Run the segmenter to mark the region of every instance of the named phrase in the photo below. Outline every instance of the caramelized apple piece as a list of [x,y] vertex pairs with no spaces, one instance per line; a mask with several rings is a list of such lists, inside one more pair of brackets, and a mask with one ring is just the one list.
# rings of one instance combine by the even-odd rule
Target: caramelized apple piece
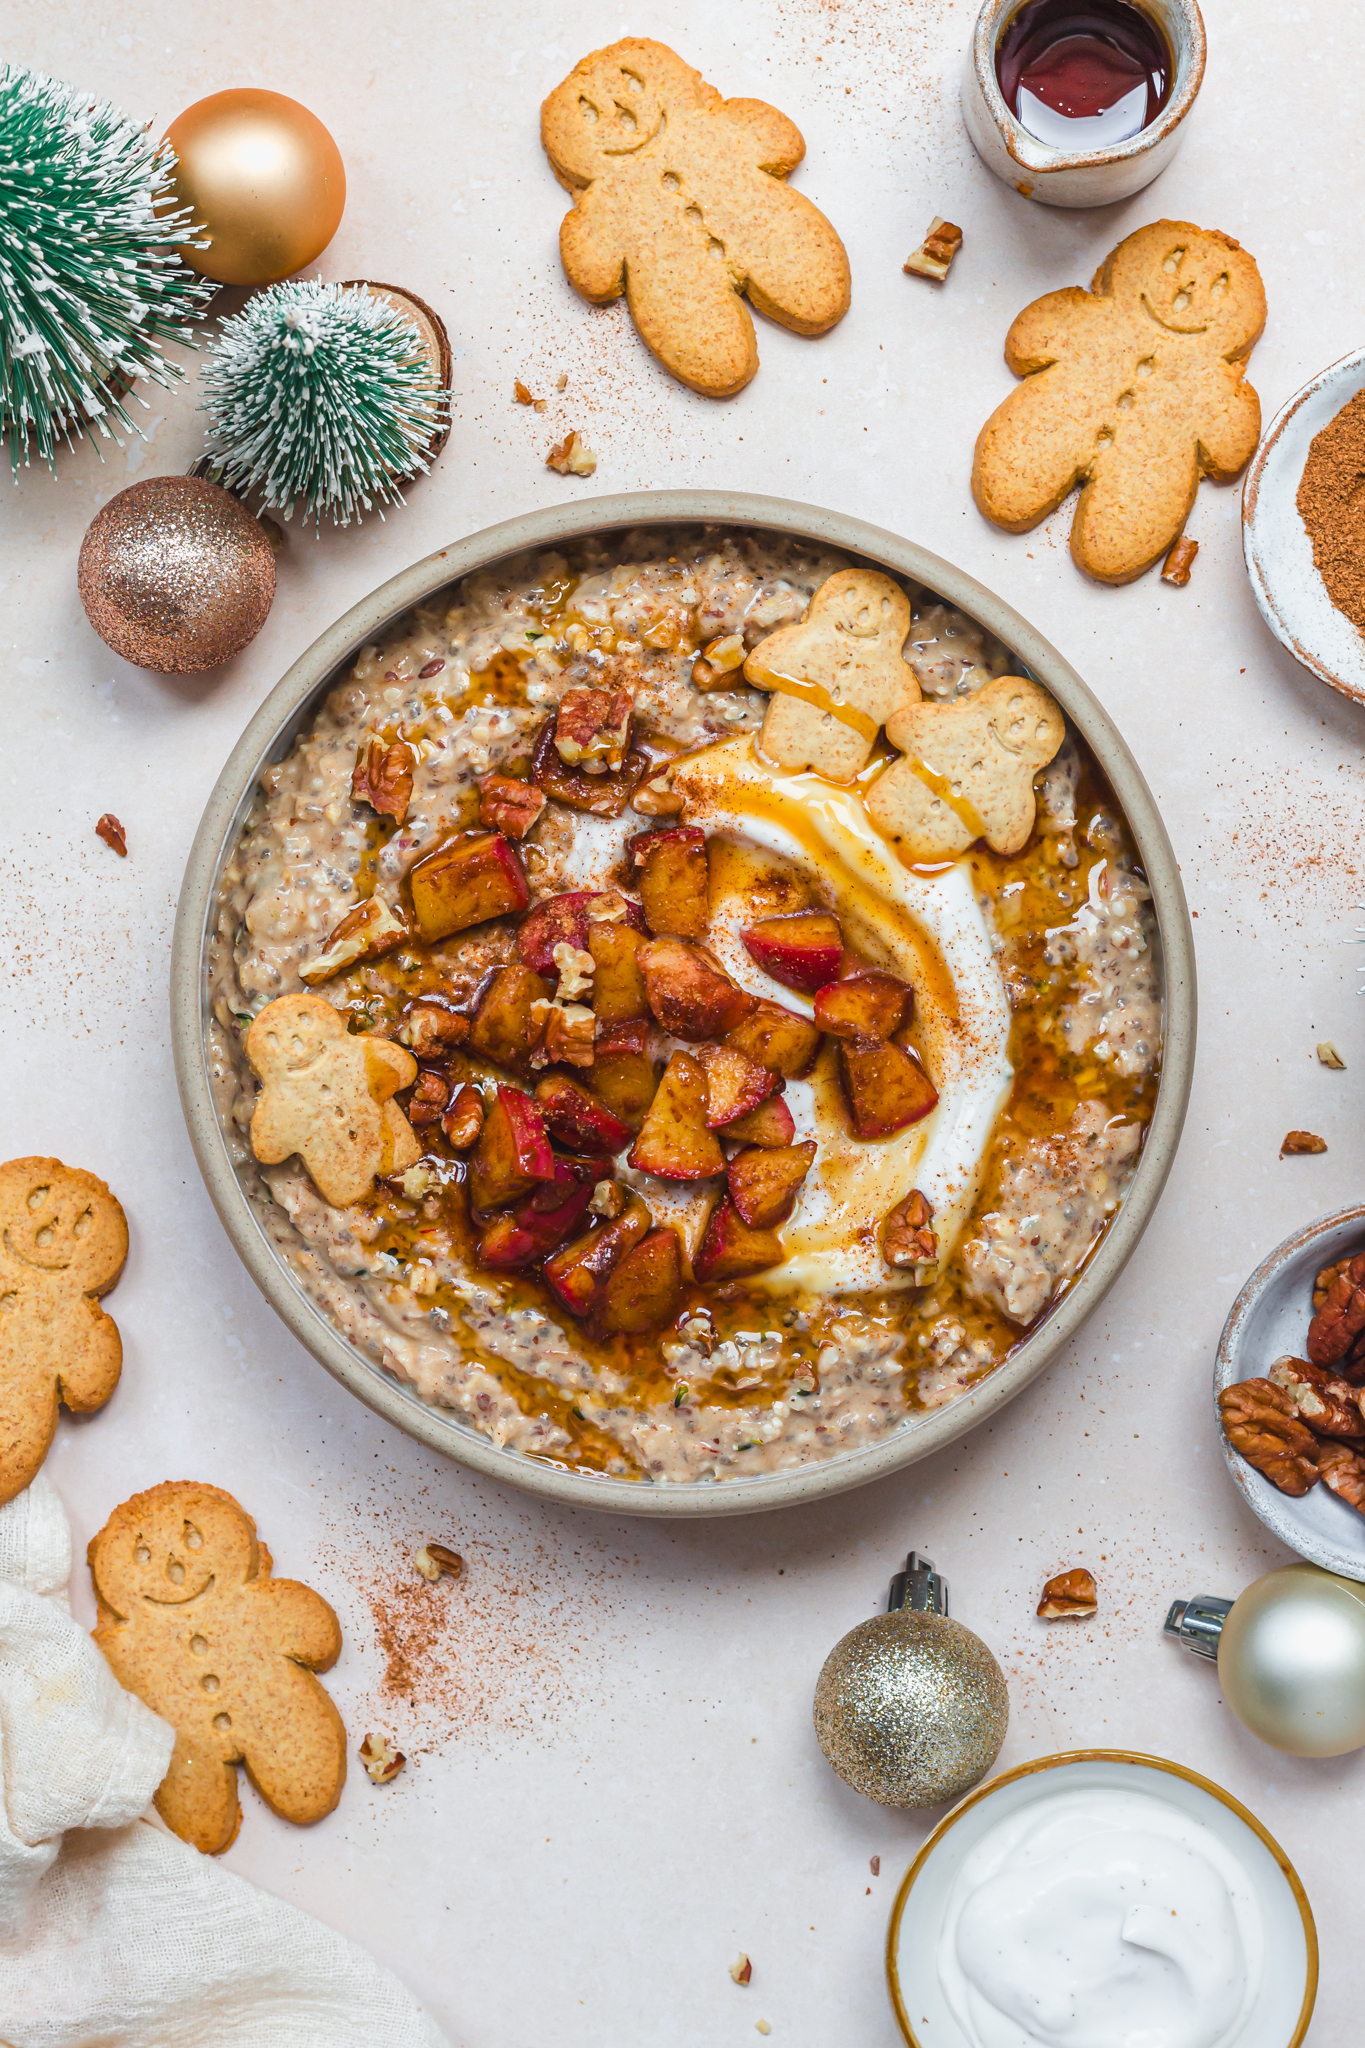
[[498,1216],[482,1235],[477,1246],[477,1264],[498,1270],[514,1270],[535,1264],[566,1241],[580,1224],[592,1200],[594,1183],[563,1161],[558,1161],[554,1181],[543,1183],[505,1214]]
[[642,941],[640,933],[624,920],[589,922],[586,948],[596,965],[593,980],[593,1005],[601,1029],[615,1024],[646,1019],[649,1013],[645,979],[637,958]]
[[696,1279],[703,1282],[719,1282],[745,1277],[781,1264],[785,1256],[780,1237],[771,1229],[754,1230],[746,1224],[728,1197],[722,1197],[712,1213],[692,1265]]
[[516,1072],[528,1071],[531,1055],[537,1049],[544,1027],[532,1013],[535,1003],[550,1001],[551,985],[527,967],[511,966],[498,969],[485,990],[472,1019],[467,1049],[492,1063]]
[[726,1045],[746,1054],[785,1078],[796,1078],[806,1073],[815,1059],[821,1036],[818,1027],[799,1015],[773,1002],[761,999],[752,1011],[725,1034]]
[[718,1038],[728,1033],[755,1009],[757,1000],[738,987],[711,956],[701,948],[671,937],[652,939],[640,949],[639,960],[644,974],[650,1008],[663,1029],[675,1037],[694,1042]]
[[620,1218],[597,1227],[551,1256],[544,1265],[543,1279],[570,1314],[581,1317],[587,1314],[601,1285],[612,1270],[652,1228],[653,1219],[642,1199],[632,1194]]
[[566,943],[585,951],[588,931],[587,909],[596,892],[577,891],[554,895],[539,902],[530,910],[517,931],[516,945],[518,960],[539,974],[549,976],[556,973],[553,955],[556,944]]
[[567,1076],[551,1073],[544,1076],[536,1086],[535,1099],[551,1136],[572,1149],[584,1153],[613,1154],[623,1149],[632,1137],[631,1128],[613,1113],[587,1089]]
[[648,1027],[642,1024],[627,1024],[613,1027],[596,1041],[592,1089],[613,1114],[622,1119],[632,1131],[638,1130],[659,1086],[660,1070],[647,1055]]
[[639,1335],[664,1327],[677,1315],[682,1293],[682,1262],[680,1241],[675,1230],[661,1227],[642,1239],[610,1273],[593,1305],[588,1334],[600,1341],[617,1334]]
[[679,1052],[672,1055],[628,1158],[632,1167],[671,1180],[695,1180],[725,1171],[725,1160],[719,1144],[706,1125],[706,1080],[702,1068],[690,1055]]
[[537,1182],[554,1180],[556,1165],[541,1113],[531,1098],[520,1090],[501,1084],[491,1105],[486,1105],[483,1127],[470,1163],[469,1186],[473,1208],[483,1210],[503,1206],[529,1191]]
[[762,919],[742,934],[743,942],[751,957],[770,977],[787,987],[812,996],[838,975],[843,956],[843,935],[837,918],[825,912],[808,912]]
[[724,1045],[702,1045],[696,1055],[706,1075],[707,1087],[706,1122],[712,1129],[726,1126],[743,1117],[785,1085],[779,1076],[746,1054]]
[[904,982],[884,972],[868,971],[828,984],[815,993],[814,1020],[821,1030],[842,1040],[879,1041],[890,1039],[908,1020],[913,1008],[913,990]]
[[747,1145],[773,1149],[789,1146],[795,1138],[795,1123],[790,1109],[780,1098],[773,1096],[747,1115],[720,1129],[718,1135],[723,1139],[739,1141]]
[[525,909],[530,891],[518,853],[501,833],[493,832],[453,837],[415,865],[409,876],[415,914],[423,939],[433,941],[476,924]]
[[918,1121],[929,1114],[938,1102],[938,1094],[922,1068],[901,1046],[890,1043],[840,1041],[839,1048],[840,1075],[855,1134],[861,1138],[881,1137]]
[[816,1155],[816,1143],[808,1140],[781,1150],[757,1149],[743,1151],[731,1159],[728,1170],[729,1195],[742,1220],[754,1229],[772,1229],[789,1220],[799,1191]]
[[694,827],[680,827],[639,835],[628,843],[627,854],[638,877],[638,884],[646,921],[651,934],[700,939],[709,928],[708,865],[704,832]]
[[542,729],[535,744],[531,768],[533,782],[551,798],[571,808],[606,817],[619,817],[650,766],[647,755],[632,747],[620,768],[593,775],[580,768],[566,767],[555,748],[555,717],[551,717]]

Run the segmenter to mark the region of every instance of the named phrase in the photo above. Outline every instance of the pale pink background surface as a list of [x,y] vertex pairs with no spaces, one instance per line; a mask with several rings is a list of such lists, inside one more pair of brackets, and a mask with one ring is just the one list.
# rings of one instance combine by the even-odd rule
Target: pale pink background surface
[[[1171,1595],[1238,1589],[1284,1559],[1227,1482],[1209,1408],[1216,1333],[1244,1275],[1292,1227],[1359,1197],[1364,1051],[1351,932],[1359,882],[1360,714],[1303,675],[1262,628],[1241,569],[1237,493],[1204,487],[1189,526],[1202,548],[1190,587],[1095,588],[1069,562],[1064,514],[1023,540],[987,527],[967,491],[973,435],[1010,383],[1000,348],[1011,315],[1042,290],[1086,279],[1119,235],[1164,213],[1234,233],[1262,264],[1271,317],[1252,369],[1268,415],[1306,376],[1362,341],[1365,197],[1346,143],[1365,117],[1357,48],[1347,19],[1318,6],[1291,31],[1265,0],[1211,7],[1208,80],[1183,154],[1156,187],[1111,211],[1034,210],[981,169],[959,123],[955,83],[971,7],[869,0],[663,0],[631,16],[576,0],[506,5],[73,5],[0,0],[0,51],[96,88],[157,124],[208,92],[255,83],[300,96],[336,134],[351,180],[346,218],[319,271],[407,284],[444,314],[455,346],[456,426],[440,467],[390,519],[316,540],[291,530],[273,614],[253,647],[222,673],[180,682],[129,669],[95,640],[76,599],[76,550],[95,510],[137,476],[183,471],[199,449],[195,385],[150,399],[145,441],[1,483],[5,1155],[49,1151],[105,1174],[130,1211],[133,1252],[112,1306],[126,1338],[124,1385],[102,1416],[62,1427],[50,1467],[84,1541],[130,1491],[173,1476],[216,1480],[254,1511],[282,1572],[309,1578],[341,1611],[347,1644],[331,1683],[354,1740],[382,1728],[414,1759],[391,1790],[354,1769],[338,1812],[310,1834],[277,1823],[252,1792],[230,1865],[366,1942],[401,1974],[462,2048],[577,2048],[743,2042],[766,2017],[775,2043],[892,2045],[881,1953],[894,1885],[929,1822],[864,1803],[829,1774],[810,1732],[810,1691],[828,1648],[883,1601],[887,1577],[914,1543],[951,1577],[955,1613],[991,1643],[1010,1674],[1013,1718],[1002,1764],[1072,1745],[1125,1745],[1174,1757],[1222,1782],[1260,1814],[1298,1864],[1318,1915],[1325,1969],[1313,2043],[1350,2039],[1365,1995],[1357,1878],[1365,1757],[1298,1763],[1256,1744],[1221,1703],[1216,1675],[1159,1639]],[[1002,591],[1071,658],[1119,721],[1162,806],[1196,915],[1203,1016],[1194,1101],[1166,1196],[1123,1280],[1071,1350],[992,1425],[899,1478],[808,1512],[682,1528],[550,1511],[422,1452],[339,1391],[266,1310],[215,1222],[183,1130],[167,1045],[168,944],[183,860],[216,771],[266,689],[336,615],[402,566],[460,534],[562,496],[666,485],[741,487],[834,506],[912,535]],[[853,259],[853,310],[818,344],[762,326],[760,375],[736,402],[716,406],[674,386],[642,351],[622,310],[588,310],[562,282],[554,240],[564,201],[537,144],[537,104],[580,55],[626,31],[670,40],[726,93],[766,97],[799,121],[809,152],[797,181],[840,226]],[[469,1560],[417,1707],[387,1703],[367,1590],[405,1582],[407,1550],[431,1534]],[[1032,1617],[1043,1578],[1081,1561],[1096,1571],[1103,1604],[1093,1623],[1049,1628]],[[939,212],[963,225],[966,246],[942,292],[900,271]],[[543,454],[571,426],[599,452],[595,480],[558,479]],[[543,416],[512,404],[513,378],[550,392],[560,371],[571,381]],[[1288,1126],[1325,1134],[1325,1158],[1277,1159]],[[126,863],[92,833],[107,808],[128,828]],[[1341,1046],[1345,1074],[1315,1064],[1319,1038]],[[726,1974],[740,1948],[755,1962],[748,1991]]]

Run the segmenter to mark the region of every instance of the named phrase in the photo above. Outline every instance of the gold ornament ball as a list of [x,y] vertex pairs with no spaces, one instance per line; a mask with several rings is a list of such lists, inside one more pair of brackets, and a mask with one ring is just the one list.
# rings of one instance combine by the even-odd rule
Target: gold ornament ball
[[822,1669],[815,1693],[814,1722],[820,1744],[834,1771],[855,1790],[888,1807],[920,1808],[958,1799],[984,1776],[997,1758],[1008,1724],[1008,1694],[1003,1671],[984,1643],[970,1630],[938,1613],[901,1608],[859,1624],[836,1645]]
[[166,475],[141,481],[117,495],[95,516],[82,543],[78,571],[80,596],[91,625],[108,646],[131,663],[161,673],[195,673],[221,665],[253,640],[271,610],[276,582],[274,556],[262,527],[230,493],[204,480]]
[[1282,1751],[1306,1757],[1338,1756],[1365,1746],[1365,1586],[1301,1562],[1263,1576],[1237,1598],[1227,1616],[1218,1643],[1218,1672],[1224,1696],[1241,1722],[1260,1739]]
[[275,92],[245,88],[220,92],[195,103],[174,122],[166,135],[179,160],[174,175],[176,204],[189,206],[210,241],[206,249],[184,245],[177,252],[192,269],[224,285],[256,287],[278,282],[312,263],[330,243],[342,218],[347,188],[343,163],[335,141],[319,120],[298,102]]

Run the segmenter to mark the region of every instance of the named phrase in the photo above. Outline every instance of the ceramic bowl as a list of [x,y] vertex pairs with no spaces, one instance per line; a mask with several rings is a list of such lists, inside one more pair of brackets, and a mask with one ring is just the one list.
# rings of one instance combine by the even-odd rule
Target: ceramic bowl
[[887,1969],[891,2000],[904,2038],[911,2048],[975,2048],[959,2024],[940,1985],[937,1964],[944,1918],[955,1879],[968,1854],[994,1825],[1026,1807],[1041,1791],[1097,1788],[1142,1791],[1202,1823],[1236,1858],[1248,1876],[1260,1910],[1264,1935],[1262,1970],[1264,1995],[1237,2036],[1238,2048],[1297,2048],[1307,2031],[1316,1996],[1318,1964],[1315,1924],[1304,1888],[1284,1852],[1253,1815],[1225,1790],[1177,1763],[1126,1751],[1088,1750],[1054,1755],[1018,1766],[978,1788],[949,1813],[930,1834],[902,1882],[892,1911],[887,1946]]
[[1246,477],[1243,492],[1243,541],[1246,566],[1256,601],[1270,629],[1294,657],[1329,686],[1359,702],[1365,702],[1365,637],[1333,604],[1313,559],[1312,544],[1295,502],[1312,440],[1365,385],[1365,348],[1324,369],[1288,401],[1269,426]]
[[1217,1395],[1228,1385],[1261,1375],[1282,1355],[1304,1357],[1314,1276],[1321,1268],[1365,1248],[1365,1205],[1356,1206],[1310,1223],[1282,1243],[1265,1258],[1240,1291],[1220,1338],[1214,1377],[1215,1423],[1231,1477],[1258,1518],[1298,1555],[1341,1576],[1365,1582],[1365,1518],[1321,1483],[1300,1499],[1281,1492],[1232,1448],[1222,1429],[1216,1406]]
[[[290,670],[253,717],[217,782],[190,853],[178,908],[171,971],[172,1037],[179,1089],[197,1159],[230,1241],[285,1324],[328,1370],[375,1411],[426,1445],[470,1467],[549,1499],[621,1513],[690,1517],[753,1512],[840,1492],[903,1468],[961,1436],[1010,1402],[1068,1343],[1117,1278],[1152,1214],[1178,1143],[1190,1086],[1196,1007],[1191,929],[1176,862],[1153,799],[1113,722],[1073,669],[1016,611],[961,571],[911,542],[852,518],[785,501],[736,493],[681,491],[589,499],[515,518],[442,549],[383,585],[334,624]],[[207,1065],[207,935],[222,870],[264,768],[281,757],[356,651],[414,605],[456,580],[515,554],[654,525],[735,526],[833,547],[927,588],[981,623],[1051,692],[1096,755],[1130,824],[1153,894],[1166,986],[1166,1039],[1161,1087],[1138,1170],[1105,1237],[1056,1308],[988,1379],[952,1404],[923,1415],[873,1447],[787,1471],[720,1483],[666,1486],[573,1472],[499,1448],[447,1412],[423,1402],[348,1343],[307,1299],[259,1226],[228,1153],[212,1094]]]
[[1025,197],[1046,205],[1080,208],[1111,204],[1140,191],[1168,166],[1184,137],[1184,125],[1202,84],[1206,57],[1205,29],[1196,0],[1143,0],[1146,10],[1164,31],[1176,61],[1171,96],[1155,121],[1124,143],[1086,152],[1063,152],[1033,137],[1012,113],[1001,92],[995,66],[998,41],[1021,6],[1021,0],[987,0],[978,17],[967,56],[962,88],[963,118],[973,144],[990,171]]

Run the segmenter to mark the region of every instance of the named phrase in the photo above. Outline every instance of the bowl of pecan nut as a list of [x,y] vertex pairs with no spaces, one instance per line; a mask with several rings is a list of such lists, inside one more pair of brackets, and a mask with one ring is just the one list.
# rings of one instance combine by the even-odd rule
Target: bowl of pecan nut
[[1225,1455],[1234,1480],[1258,1518],[1300,1556],[1331,1571],[1365,1582],[1365,1205],[1356,1205],[1303,1227],[1268,1255],[1244,1286],[1224,1326],[1215,1369],[1215,1394]]

